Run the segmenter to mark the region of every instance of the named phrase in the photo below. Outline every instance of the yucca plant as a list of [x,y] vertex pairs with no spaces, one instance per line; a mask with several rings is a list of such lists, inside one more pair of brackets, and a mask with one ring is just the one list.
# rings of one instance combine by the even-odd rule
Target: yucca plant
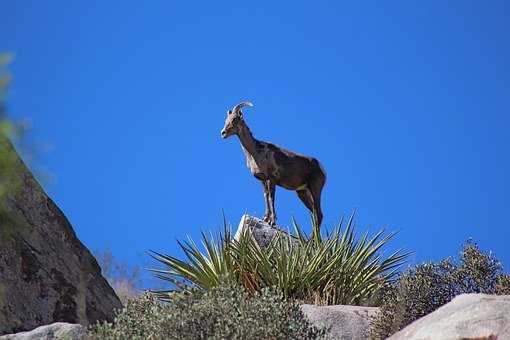
[[[220,285],[225,280],[232,280],[242,285],[250,294],[259,291],[265,287],[274,287],[281,292],[284,297],[319,304],[367,304],[383,284],[390,282],[410,253],[399,250],[386,257],[382,257],[381,250],[396,234],[381,231],[370,237],[367,231],[357,238],[354,231],[354,212],[346,222],[341,221],[332,232],[321,235],[313,233],[312,237],[308,238],[299,224],[293,221],[294,235],[282,234],[274,238],[266,248],[261,248],[252,238],[247,228],[238,240],[232,240],[230,232],[225,223],[224,231],[217,240],[210,235],[202,234],[203,251],[190,239],[179,244],[187,259],[183,260],[170,256],[152,252],[152,256],[164,265],[165,269],[153,270],[158,278],[171,282],[177,289],[188,289],[192,288],[207,289]],[[169,291],[159,292],[159,297],[164,297]]]

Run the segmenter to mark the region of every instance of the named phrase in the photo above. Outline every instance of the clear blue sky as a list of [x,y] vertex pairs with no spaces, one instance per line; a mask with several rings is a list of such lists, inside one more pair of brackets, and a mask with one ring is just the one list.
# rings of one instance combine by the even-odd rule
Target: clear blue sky
[[[178,255],[175,240],[188,234],[197,240],[200,230],[219,230],[223,208],[229,221],[235,225],[244,212],[263,215],[262,186],[249,173],[237,139],[222,140],[219,135],[227,109],[241,100],[252,100],[256,106],[244,114],[255,136],[320,159],[329,174],[323,197],[326,227],[357,208],[359,230],[383,228],[402,231],[392,245],[416,251],[413,261],[433,260],[457,254],[460,244],[471,236],[484,250],[492,250],[509,268],[510,136],[510,5],[508,1],[323,1],[231,1],[117,1],[2,1],[0,49],[14,52],[17,58],[11,68],[14,78],[10,96],[11,114],[32,119],[32,139],[54,146],[38,160],[56,179],[44,186],[71,221],[82,241],[91,249],[110,248],[123,262],[142,263],[148,248]],[[277,190],[277,211],[281,225],[289,225],[292,215],[308,225],[309,216],[293,192]]]

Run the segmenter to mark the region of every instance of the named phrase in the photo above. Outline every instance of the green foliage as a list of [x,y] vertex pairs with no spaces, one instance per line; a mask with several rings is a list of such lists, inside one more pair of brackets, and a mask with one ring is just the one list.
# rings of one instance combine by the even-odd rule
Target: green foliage
[[108,340],[119,339],[177,339],[181,340],[190,339],[316,339],[324,333],[311,326],[295,303],[286,302],[281,296],[270,290],[264,290],[259,294],[250,297],[239,286],[230,284],[222,284],[215,288],[205,291],[175,292],[167,295],[166,301],[162,302],[156,299],[153,294],[147,293],[138,298],[130,300],[127,305],[117,316],[113,324],[104,323],[93,326],[89,334],[94,339]]
[[457,295],[464,293],[480,293],[491,294],[510,292],[510,278],[501,272],[501,264],[490,254],[483,253],[476,244],[467,241],[460,254],[460,261],[456,262],[449,258],[443,260],[437,263],[425,263],[412,268],[403,273],[393,285],[389,285],[383,290],[381,311],[373,323],[372,337],[376,339],[383,339],[405,327],[415,320],[432,312],[450,301]]
[[7,53],[2,53],[0,56],[0,200],[9,193],[14,192],[20,184],[16,174],[19,170],[20,164],[18,160],[17,155],[13,152],[10,140],[18,138],[22,132],[21,125],[14,122],[7,117],[6,101],[7,91],[11,78],[11,77],[7,69],[8,64],[12,61],[12,55]]
[[16,133],[16,126],[12,121],[7,118],[6,100],[7,94],[7,90],[10,83],[11,79],[10,73],[8,72],[7,67],[11,62],[13,58],[11,54],[7,53],[0,53],[0,138],[12,138]]
[[395,233],[385,235],[382,230],[370,238],[367,232],[357,238],[354,232],[353,215],[345,224],[341,221],[335,229],[324,237],[317,235],[310,239],[306,237],[301,227],[294,222],[296,236],[280,235],[274,238],[267,248],[262,249],[253,239],[247,230],[238,240],[233,240],[226,227],[224,233],[217,242],[212,236],[203,235],[202,240],[204,252],[190,239],[179,244],[188,260],[184,261],[174,257],[153,252],[153,256],[167,268],[160,270],[153,270],[159,278],[173,283],[177,288],[187,290],[195,288],[208,290],[219,285],[226,280],[235,281],[252,294],[268,287],[274,287],[287,299],[294,299],[319,304],[368,304],[382,285],[392,280],[398,269],[410,253],[398,251],[384,258],[381,253],[382,248],[392,239]]
[[510,275],[506,274],[502,274],[498,277],[498,281],[496,287],[496,294],[501,295],[510,295]]
[[[10,62],[12,58],[11,54],[4,53],[0,55],[0,203],[4,199],[6,195],[14,191],[19,187],[20,183],[19,179],[15,175],[18,170],[19,164],[16,154],[12,152],[12,148],[9,139],[15,136],[16,129],[14,123],[7,118],[6,107],[6,96],[7,90],[11,77],[7,70],[7,66]],[[13,223],[12,218],[5,210],[4,204],[0,204],[0,222],[5,225]],[[4,237],[7,231],[2,229],[0,237]]]
[[12,241],[12,237],[14,233],[24,233],[32,228],[22,217],[13,213],[13,209],[8,208],[10,204],[6,204],[8,199],[14,201],[20,190],[26,177],[23,175],[26,171],[25,166],[19,157],[13,145],[14,144],[23,151],[28,150],[28,145],[25,138],[26,126],[23,122],[15,121],[9,117],[7,109],[7,92],[11,79],[8,66],[14,57],[8,53],[0,53],[0,226],[0,246],[8,246],[7,241]]

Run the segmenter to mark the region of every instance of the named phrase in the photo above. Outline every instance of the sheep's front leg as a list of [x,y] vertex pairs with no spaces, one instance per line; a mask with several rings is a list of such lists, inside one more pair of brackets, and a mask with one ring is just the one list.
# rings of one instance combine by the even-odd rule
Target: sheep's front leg
[[265,213],[263,219],[264,222],[269,223],[270,223],[270,194],[268,184],[269,182],[265,180],[262,181],[262,182],[264,190],[265,209]]
[[276,187],[274,183],[273,183],[269,181],[267,183],[269,194],[269,207],[270,213],[269,220],[269,224],[274,225],[272,226],[276,225],[276,214],[274,205],[275,201],[275,191]]

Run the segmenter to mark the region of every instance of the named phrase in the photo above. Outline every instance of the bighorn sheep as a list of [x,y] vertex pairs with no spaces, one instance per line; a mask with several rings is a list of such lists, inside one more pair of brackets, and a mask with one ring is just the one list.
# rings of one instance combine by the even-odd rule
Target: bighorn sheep
[[317,159],[301,155],[287,150],[268,142],[260,141],[254,138],[243,117],[242,108],[254,106],[251,102],[241,102],[228,111],[224,127],[221,132],[221,138],[227,138],[233,135],[238,136],[247,161],[247,165],[253,175],[263,183],[266,209],[264,221],[272,225],[276,225],[276,215],[274,207],[275,193],[275,186],[277,185],[287,189],[296,191],[299,198],[313,214],[317,228],[319,229],[323,218],[321,207],[321,193],[326,180],[326,173]]

